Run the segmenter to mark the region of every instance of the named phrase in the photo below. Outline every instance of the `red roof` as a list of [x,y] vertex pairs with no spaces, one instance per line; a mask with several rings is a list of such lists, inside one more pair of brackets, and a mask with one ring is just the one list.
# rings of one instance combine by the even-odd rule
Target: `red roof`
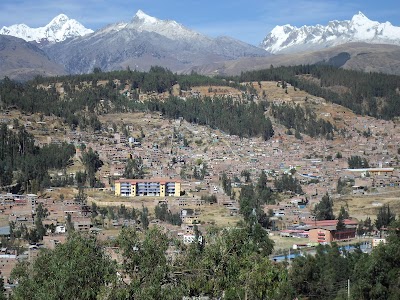
[[120,179],[115,181],[116,183],[119,182],[119,183],[124,182],[136,183],[145,182],[160,182],[158,183],[164,184],[168,182],[172,182],[179,183],[182,181],[175,179],[158,178],[148,179],[128,179],[120,178]]
[[[307,225],[316,226],[336,226],[338,221],[339,220],[324,220],[320,221],[307,221],[303,222]],[[356,225],[359,223],[355,220],[347,219],[344,219],[343,221],[345,225]]]

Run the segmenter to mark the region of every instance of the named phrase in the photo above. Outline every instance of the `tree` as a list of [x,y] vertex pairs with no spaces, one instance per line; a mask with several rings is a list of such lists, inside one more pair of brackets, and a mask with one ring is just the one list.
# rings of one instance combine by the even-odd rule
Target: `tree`
[[147,230],[149,225],[148,210],[148,208],[143,205],[142,206],[142,210],[140,216],[141,224],[143,229]]
[[228,177],[225,172],[224,172],[221,177],[222,185],[224,192],[229,196],[230,196],[232,192],[231,179],[229,178]]
[[272,193],[270,188],[267,185],[267,177],[264,171],[262,170],[261,170],[256,186],[256,195],[258,203],[257,207],[258,206],[264,204],[270,204],[271,200]]
[[[339,247],[336,244],[324,246],[320,245],[316,248],[316,252],[315,256],[310,255],[300,256],[294,259],[290,268],[288,280],[296,291],[296,295],[304,297],[298,297],[299,299],[308,298],[312,295],[312,299],[344,299],[337,296],[342,292],[340,288],[345,286],[346,281],[350,276],[352,268],[354,264],[348,259],[341,254]],[[351,254],[345,253],[348,258]]]
[[83,187],[85,185],[87,178],[87,174],[86,172],[82,172],[78,171],[77,173],[76,171],[75,177],[78,188],[81,187]]
[[282,192],[283,191],[290,191],[297,194],[302,194],[303,192],[302,188],[299,181],[293,176],[288,174],[283,174],[280,178],[276,178],[274,182],[274,185],[277,190]]
[[348,159],[348,165],[350,169],[363,168],[368,168],[369,166],[368,162],[366,159],[356,155],[357,156],[352,156],[349,158]]
[[336,229],[337,231],[341,231],[345,229],[346,227],[345,222],[344,224],[344,219],[340,216],[342,215],[339,215],[337,224],[336,225]]
[[344,219],[348,219],[350,217],[348,211],[344,208],[346,207],[342,206],[341,207],[339,214],[338,219],[340,218],[344,220]]
[[72,217],[71,214],[67,213],[66,228],[67,232],[69,233],[74,231],[74,225],[72,221]]
[[378,210],[376,221],[375,219],[375,225],[378,230],[380,230],[385,227],[386,229],[394,220],[395,222],[395,213],[392,212],[388,204],[383,206]]
[[89,148],[89,150],[85,152],[83,152],[81,159],[81,160],[85,167],[89,181],[89,185],[94,188],[96,181],[95,175],[98,169],[103,166],[103,163],[101,159],[100,161],[99,154],[91,148]]
[[208,203],[213,204],[218,203],[218,199],[217,199],[216,195],[202,195],[201,198],[201,200],[203,200]]
[[247,170],[242,170],[241,172],[241,176],[244,177],[245,183],[249,183],[251,180],[251,175],[249,171]]
[[75,195],[74,200],[77,204],[82,205],[86,205],[87,203],[87,195],[84,191],[83,187],[78,187],[78,193],[79,194]]
[[123,228],[117,240],[119,246],[121,250],[123,257],[122,269],[125,274],[129,276],[130,281],[121,287],[125,289],[125,299],[166,299],[165,295],[170,289],[168,284],[168,267],[165,253],[168,247],[169,240],[166,235],[156,228],[151,228],[145,232],[143,238],[138,235],[134,228]]
[[36,207],[35,224],[35,237],[32,239],[35,239],[42,240],[44,235],[46,234],[46,229],[43,224],[43,219],[47,217],[49,214],[47,208],[43,208],[42,202],[41,204],[40,202],[37,208]]
[[183,276],[183,285],[187,291],[187,295],[192,297],[207,296],[213,299],[293,299],[292,291],[287,282],[287,271],[283,265],[277,266],[270,262],[269,255],[273,248],[273,242],[269,239],[265,230],[258,224],[251,226],[239,223],[239,227],[220,230],[216,229],[208,234],[208,243],[202,251],[197,251],[196,245],[190,245],[188,255],[184,261],[181,270],[187,270],[189,276]]
[[69,236],[66,243],[58,245],[54,250],[44,250],[40,252],[33,263],[24,262],[18,263],[12,273],[12,279],[19,282],[13,292],[13,299],[17,300],[30,299],[72,299],[95,300],[102,291],[108,289],[110,285],[116,281],[116,273],[115,264],[105,254],[94,236],[83,236],[76,233]]
[[6,300],[7,298],[4,292],[5,292],[4,284],[4,280],[1,276],[0,281],[0,300]]
[[143,179],[144,177],[143,163],[141,157],[134,159],[129,159],[125,167],[123,177],[127,179]]
[[399,231],[400,225],[399,221],[393,221],[392,227],[389,231],[389,235],[387,239],[387,244],[378,246],[372,251],[370,255],[363,255],[356,263],[354,267],[354,271],[351,277],[352,283],[352,287],[351,292],[353,299],[399,299],[400,295],[400,289],[398,283],[398,274],[400,274],[400,257],[399,253],[400,245],[400,238]]
[[320,202],[316,204],[314,210],[314,214],[316,218],[316,220],[334,220],[335,218],[333,212],[333,202],[327,192],[322,198]]
[[98,215],[98,208],[95,202],[92,202],[91,207],[91,216],[92,218],[96,218]]
[[100,67],[94,67],[93,72],[94,74],[98,74],[103,72],[102,71]]
[[337,188],[336,190],[338,194],[343,194],[345,191],[346,186],[347,186],[346,182],[341,179],[341,177],[339,177],[337,184]]
[[337,232],[338,231],[344,230],[346,227],[344,220],[349,218],[349,214],[343,206],[342,205],[338,216],[338,220],[336,228]]

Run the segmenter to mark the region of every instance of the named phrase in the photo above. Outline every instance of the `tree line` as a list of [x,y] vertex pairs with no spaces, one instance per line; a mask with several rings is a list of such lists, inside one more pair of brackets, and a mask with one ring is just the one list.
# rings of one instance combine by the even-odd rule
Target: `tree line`
[[63,143],[59,145],[55,144],[44,145],[42,148],[35,145],[34,137],[30,134],[22,127],[17,128],[16,131],[7,128],[7,124],[0,124],[0,186],[7,186],[16,183],[16,185],[10,189],[14,192],[24,191],[27,192],[36,192],[41,189],[50,185],[50,177],[48,173],[48,169],[64,169],[71,163],[71,159],[75,152],[75,147],[71,144]]
[[[321,97],[329,101],[346,107],[358,114],[364,114],[379,118],[387,119],[391,119],[400,115],[400,107],[398,104],[400,100],[400,94],[397,92],[400,85],[400,76],[372,72],[368,73],[359,71],[347,70],[325,65],[297,65],[299,66],[279,67],[254,71],[242,72],[240,76],[234,77],[231,80],[239,80],[240,82],[257,81],[278,81],[290,83],[296,89],[298,88],[318,97]],[[345,87],[342,92],[338,92],[332,88],[338,86]]]
[[177,119],[181,117],[187,121],[193,123],[210,126],[212,128],[217,128],[229,134],[241,137],[252,137],[259,136],[267,140],[275,134],[270,119],[264,115],[267,104],[262,102],[258,103],[243,103],[236,101],[229,97],[225,99],[219,97],[189,98],[185,100],[177,97],[170,97],[167,101],[161,102],[157,100],[150,100],[146,102],[147,108],[151,111],[157,111],[169,118]]
[[[358,246],[351,252],[335,244],[317,246],[315,255],[305,254],[294,259],[288,269],[287,261],[280,263],[272,263],[269,257],[273,249],[273,243],[259,224],[250,225],[240,224],[229,229],[210,228],[205,235],[195,226],[195,242],[187,246],[173,239],[156,227],[140,232],[131,227],[123,228],[120,234],[114,241],[100,242],[93,236],[85,234],[71,233],[66,243],[59,245],[53,250],[42,250],[33,262],[23,261],[18,263],[12,274],[12,280],[19,283],[13,290],[13,299],[181,299],[185,297],[204,297],[230,299],[310,299],[348,299],[348,291],[352,299],[399,299],[400,289],[397,283],[400,270],[400,257],[397,252],[400,247],[399,221],[394,221],[389,229],[390,233],[386,244],[382,244],[372,250],[372,254],[365,254]],[[118,264],[105,253],[105,246],[119,249],[120,263]],[[207,239],[207,243],[198,238],[201,234]]]
[[312,137],[322,136],[328,139],[333,139],[334,133],[334,126],[330,122],[323,119],[317,117],[316,113],[307,106],[303,109],[300,105],[292,105],[283,103],[285,104],[280,105],[272,104],[271,107],[271,115],[280,123],[290,130],[290,129],[294,129],[296,134],[299,133],[304,133]]

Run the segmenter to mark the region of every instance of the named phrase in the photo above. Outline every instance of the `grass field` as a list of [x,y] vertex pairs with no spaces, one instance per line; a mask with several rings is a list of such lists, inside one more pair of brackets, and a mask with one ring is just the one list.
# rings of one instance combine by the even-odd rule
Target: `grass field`
[[343,206],[347,208],[351,216],[360,220],[369,217],[374,220],[379,209],[381,206],[388,204],[394,213],[395,212],[398,216],[400,213],[400,189],[394,189],[381,193],[377,194],[363,195],[346,195],[334,200],[334,212],[337,216],[341,206]]

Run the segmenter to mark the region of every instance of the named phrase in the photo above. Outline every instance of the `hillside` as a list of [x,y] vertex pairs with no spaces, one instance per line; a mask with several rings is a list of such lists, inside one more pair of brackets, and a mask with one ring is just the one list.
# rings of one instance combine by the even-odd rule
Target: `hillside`
[[256,70],[268,68],[272,65],[275,67],[296,65],[301,64],[313,64],[335,60],[335,57],[345,53],[348,57],[340,64],[336,64],[336,66],[351,70],[355,70],[367,72],[379,72],[398,75],[400,74],[400,47],[395,45],[387,45],[360,43],[350,43],[326,49],[304,53],[286,54],[275,55],[262,58],[246,58],[230,61],[208,64],[192,68],[183,72],[187,74],[193,71],[207,75],[237,75],[244,71]]
[[[201,188],[210,189],[219,185],[221,171],[231,172],[240,179],[242,171],[249,170],[252,177],[257,179],[260,166],[268,171],[273,186],[273,177],[296,165],[297,175],[306,194],[311,194],[317,189],[322,193],[335,190],[339,175],[336,171],[347,167],[347,160],[351,155],[362,152],[372,165],[387,164],[396,165],[398,129],[397,122],[380,120],[370,117],[356,115],[350,110],[288,84],[284,85],[281,81],[242,81],[239,87],[217,78],[207,85],[194,83],[208,78],[183,76],[175,79],[181,84],[174,84],[173,90],[158,93],[142,91],[134,95],[134,79],[127,84],[121,84],[123,75],[117,72],[92,75],[92,81],[97,76],[97,80],[89,82],[89,75],[68,77],[70,81],[59,78],[40,83],[30,82],[50,94],[40,94],[43,106],[35,105],[21,106],[21,103],[13,102],[16,107],[21,107],[24,113],[12,111],[2,118],[11,125],[17,120],[33,134],[40,145],[55,144],[67,141],[76,145],[84,144],[97,150],[104,163],[98,174],[99,181],[108,188],[111,174],[122,174],[125,159],[130,152],[142,157],[151,156],[157,144],[157,159],[154,163],[146,159],[147,176],[185,177],[191,183],[186,186],[188,192],[198,198],[207,193]],[[208,120],[202,121],[202,106],[197,106],[190,100],[185,104],[169,96],[180,95],[188,97],[192,94],[199,104],[202,97],[232,97],[228,107],[230,115],[220,114],[214,126],[211,113]],[[223,127],[230,120],[237,120],[234,111],[235,106],[245,115],[247,105],[258,112],[252,102],[259,103],[268,102],[263,108],[263,114],[247,116],[254,119],[254,123],[233,122],[241,124],[234,127]],[[88,195],[99,205],[118,205],[126,203],[112,194],[95,192]],[[233,220],[222,211],[216,214],[214,210],[203,209],[201,219],[220,224],[227,224]],[[200,158],[205,163],[210,173],[211,187],[203,185],[204,181],[191,177]],[[267,117],[272,121],[273,136],[265,136],[256,131],[259,119]],[[67,170],[68,175],[85,170],[78,153]],[[62,106],[60,111],[57,107],[72,95],[70,90],[74,84],[76,90],[68,111]],[[360,204],[347,199],[353,213],[361,219]],[[128,137],[133,137],[141,142],[140,148],[132,148],[124,141]],[[192,118],[184,111],[188,103],[196,113]],[[305,173],[318,177],[318,182],[301,178]],[[372,199],[367,206],[371,213],[377,210]],[[11,100],[2,92],[3,108]],[[121,153],[117,156],[110,155],[111,149],[120,149]],[[218,192],[218,198],[228,201],[228,197],[222,192]],[[314,131],[320,127],[330,126],[331,131]],[[182,91],[184,81],[193,83]],[[74,191],[66,189],[63,193],[73,195]],[[216,104],[223,106],[227,103],[214,100]],[[54,103],[54,108],[46,103],[47,99]],[[147,204],[152,210],[155,204],[151,201]],[[140,202],[132,206],[140,210]],[[125,97],[115,98],[116,92]],[[105,92],[109,87],[113,92],[109,94]],[[392,204],[397,209],[392,200],[383,202]],[[335,158],[338,153],[342,153],[343,157]],[[56,181],[58,177],[53,174],[52,179]],[[244,106],[233,104],[240,101]],[[14,87],[21,90],[21,84]],[[114,78],[110,82],[107,77]]]
[[0,35],[0,78],[7,76],[10,78],[18,80],[24,80],[31,79],[37,75],[44,76],[53,76],[66,74],[63,67],[51,60],[44,52],[34,45],[24,41],[24,40],[10,36]]

